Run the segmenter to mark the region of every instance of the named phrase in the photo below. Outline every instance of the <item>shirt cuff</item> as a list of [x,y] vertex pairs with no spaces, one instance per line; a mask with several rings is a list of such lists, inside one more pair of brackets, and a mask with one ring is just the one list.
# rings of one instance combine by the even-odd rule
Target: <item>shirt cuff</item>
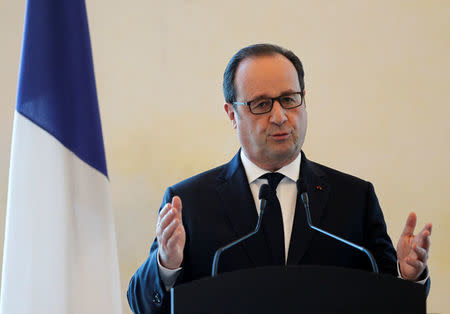
[[159,273],[161,279],[164,284],[166,291],[168,291],[172,288],[176,281],[182,269],[181,267],[174,269],[169,269],[163,266],[160,262],[159,250],[158,249],[157,257],[157,261]]
[[[424,285],[428,279],[429,278],[429,274],[428,267],[426,267],[422,274],[419,277],[420,280],[416,281],[414,281],[415,283]],[[397,264],[398,278],[406,280],[408,279],[403,278],[400,269],[399,263],[397,260]],[[420,279],[420,278],[424,278],[425,279]]]

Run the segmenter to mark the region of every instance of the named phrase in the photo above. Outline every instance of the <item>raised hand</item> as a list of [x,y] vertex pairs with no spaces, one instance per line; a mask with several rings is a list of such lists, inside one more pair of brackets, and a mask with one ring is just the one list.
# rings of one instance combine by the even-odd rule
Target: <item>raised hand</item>
[[186,239],[186,235],[182,220],[182,214],[181,216],[182,206],[181,200],[178,196],[174,196],[171,203],[167,203],[159,213],[158,221],[156,231],[157,239],[159,247],[159,253],[160,263],[165,267],[169,269],[175,269],[181,266],[183,259],[183,252]]
[[413,235],[417,220],[416,214],[412,212],[408,217],[403,231],[397,246],[397,256],[402,276],[405,279],[416,281],[425,269],[427,265],[428,254],[430,246],[430,239],[432,227],[431,223],[426,224],[424,228],[416,235]]

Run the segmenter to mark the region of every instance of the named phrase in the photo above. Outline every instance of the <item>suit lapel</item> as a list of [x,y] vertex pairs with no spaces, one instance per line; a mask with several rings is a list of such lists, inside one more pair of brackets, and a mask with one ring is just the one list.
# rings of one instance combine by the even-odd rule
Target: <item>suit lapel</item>
[[[225,169],[223,173],[218,177],[217,184],[217,191],[222,203],[222,205],[236,235],[234,239],[230,239],[230,242],[254,230],[258,217],[253,198],[245,171],[240,158],[240,150]],[[270,261],[270,251],[265,240],[263,233],[260,231],[251,238],[241,243],[244,249],[255,266],[267,265]]]
[[[302,151],[302,156],[300,172],[300,176],[304,178],[310,202],[310,207],[312,222],[314,226],[319,226],[322,215],[323,215],[325,206],[329,196],[330,188],[323,173],[317,166],[317,165],[307,159]],[[304,206],[298,194],[297,199],[294,220],[290,242],[287,264],[298,264],[304,255],[311,243],[314,233],[307,225]]]

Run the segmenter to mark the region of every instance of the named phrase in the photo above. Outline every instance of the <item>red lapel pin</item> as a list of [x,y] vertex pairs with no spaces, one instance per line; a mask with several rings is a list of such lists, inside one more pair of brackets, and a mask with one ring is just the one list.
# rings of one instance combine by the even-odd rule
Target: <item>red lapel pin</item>
[[317,185],[316,188],[316,190],[318,190],[322,191],[323,189],[321,185]]

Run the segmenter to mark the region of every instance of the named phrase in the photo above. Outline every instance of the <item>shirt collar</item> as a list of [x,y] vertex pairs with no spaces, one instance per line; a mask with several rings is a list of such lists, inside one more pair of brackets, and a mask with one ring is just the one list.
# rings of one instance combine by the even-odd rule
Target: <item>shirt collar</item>
[[[269,171],[263,169],[254,164],[245,154],[241,148],[240,157],[246,173],[249,184],[253,182],[265,173],[269,173]],[[277,172],[282,174],[291,180],[295,182],[298,180],[299,176],[300,167],[301,159],[301,153],[299,153],[295,160],[278,170]]]

